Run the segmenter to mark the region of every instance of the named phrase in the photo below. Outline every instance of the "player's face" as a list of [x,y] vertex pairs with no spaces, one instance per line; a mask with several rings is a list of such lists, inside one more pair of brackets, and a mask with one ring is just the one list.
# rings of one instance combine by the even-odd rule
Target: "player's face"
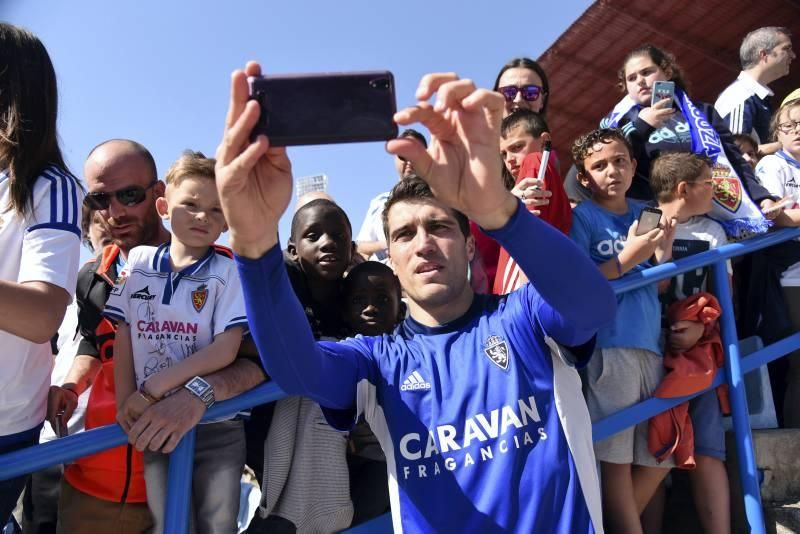
[[501,154],[508,170],[514,178],[518,178],[518,173],[524,159],[528,154],[542,151],[543,141],[541,137],[537,138],[526,132],[523,127],[520,125],[512,129],[505,138],[502,138],[500,144]]
[[630,57],[625,66],[625,83],[627,92],[630,98],[634,100],[637,104],[644,106],[650,106],[653,85],[655,81],[667,81],[670,77],[659,66],[654,63],[652,58],[647,54]]
[[600,142],[594,145],[591,152],[587,155],[584,161],[585,173],[578,176],[585,187],[590,188],[597,199],[611,200],[624,198],[625,194],[630,187],[635,170],[635,163],[631,158],[626,146],[618,140],[612,140],[608,142]]
[[[156,244],[155,240],[159,234],[160,220],[155,205],[155,198],[163,195],[164,185],[160,182],[153,185],[154,178],[152,171],[141,157],[128,153],[122,153],[116,145],[111,144],[97,149],[85,163],[84,174],[89,192],[107,193],[112,194],[107,209],[96,210],[108,226],[112,242],[117,244],[125,254],[132,248],[139,245]],[[137,204],[127,205],[119,201],[113,193],[132,187],[146,188],[143,200]]]
[[299,263],[302,270],[307,276],[330,281],[340,279],[349,265],[352,251],[352,240],[351,231],[341,212],[335,209],[320,206],[304,210],[299,216],[298,233],[289,244],[288,251],[293,260]]
[[185,176],[176,184],[168,185],[164,201],[159,201],[159,208],[162,218],[169,220],[173,238],[188,248],[201,250],[209,247],[216,241],[221,233],[227,230],[215,182],[210,178],[198,176]]
[[397,283],[392,274],[388,273],[366,273],[356,273],[356,279],[349,282],[349,291],[346,297],[344,319],[355,333],[372,336],[391,332],[399,320],[401,303]]
[[439,202],[427,199],[423,201],[403,201],[392,205],[388,215],[388,226],[389,230],[388,251],[397,275],[412,304],[431,312],[459,301],[466,291],[470,291],[467,275],[468,263],[474,251],[474,242],[463,235],[452,212]]

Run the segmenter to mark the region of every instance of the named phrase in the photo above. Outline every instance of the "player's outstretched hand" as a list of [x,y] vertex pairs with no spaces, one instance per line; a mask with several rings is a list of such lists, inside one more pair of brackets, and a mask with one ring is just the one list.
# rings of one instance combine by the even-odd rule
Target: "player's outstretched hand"
[[[504,226],[516,209],[517,201],[505,188],[501,176],[502,163],[499,150],[500,126],[505,101],[499,93],[477,88],[471,80],[461,80],[455,73],[436,73],[423,76],[417,91],[418,105],[399,111],[394,119],[400,126],[420,122],[431,132],[431,142],[427,151],[419,144],[407,139],[391,140],[386,147],[390,153],[402,156],[412,163],[413,168],[427,182],[438,199],[447,205],[460,211],[486,229],[495,229]],[[432,105],[426,101],[436,93],[436,103]]]
[[216,181],[224,214],[230,231],[230,245],[236,253],[245,257],[258,258],[277,243],[277,233],[279,220],[291,200],[292,181],[291,164],[284,148],[270,147],[268,139],[263,135],[251,142],[250,134],[259,117],[260,107],[256,101],[249,100],[247,77],[261,75],[260,65],[249,61],[244,71],[238,70],[232,74],[230,100],[223,138],[216,152]]

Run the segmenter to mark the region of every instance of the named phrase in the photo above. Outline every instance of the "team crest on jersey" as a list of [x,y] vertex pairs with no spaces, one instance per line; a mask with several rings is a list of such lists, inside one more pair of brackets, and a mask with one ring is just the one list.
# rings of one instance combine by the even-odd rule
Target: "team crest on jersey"
[[727,166],[717,164],[713,166],[712,174],[714,185],[714,200],[721,206],[730,212],[735,213],[741,204],[742,196],[742,189],[741,182],[736,178],[730,175],[731,171]]
[[490,360],[499,367],[504,370],[508,370],[509,360],[509,351],[508,346],[504,339],[499,336],[492,335],[486,341],[484,351]]
[[202,310],[206,303],[208,295],[208,289],[206,285],[202,283],[196,290],[192,291],[191,296],[192,305],[197,312],[199,312]]

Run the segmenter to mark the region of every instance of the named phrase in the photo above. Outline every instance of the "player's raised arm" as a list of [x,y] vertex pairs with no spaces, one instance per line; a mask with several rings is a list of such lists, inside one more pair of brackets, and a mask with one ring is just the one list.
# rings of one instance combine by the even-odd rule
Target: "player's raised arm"
[[222,206],[230,232],[230,244],[236,255],[251,333],[267,372],[287,393],[307,396],[330,408],[347,409],[355,406],[357,351],[346,345],[341,345],[341,350],[323,353],[316,344],[304,313],[290,285],[283,262],[277,234],[279,221],[291,198],[292,182],[291,165],[284,148],[272,148],[264,135],[250,142],[250,133],[260,114],[258,102],[248,100],[247,76],[258,76],[262,71],[257,63],[249,62],[244,71],[234,71],[231,81],[231,95],[223,139],[217,150],[216,180]]
[[[504,101],[499,93],[477,88],[471,80],[461,80],[453,73],[425,75],[417,89],[418,105],[398,112],[395,118],[402,125],[420,121],[431,131],[431,143],[427,151],[417,144],[403,139],[391,140],[387,146],[388,150],[407,159],[429,185],[439,200],[460,211],[487,230],[507,249],[548,305],[539,315],[546,329],[560,342],[568,344],[585,342],[600,327],[613,318],[616,300],[608,283],[588,257],[560,232],[528,213],[511,193],[504,188],[501,176],[502,163],[498,149]],[[434,106],[425,101],[434,95],[436,99]]]

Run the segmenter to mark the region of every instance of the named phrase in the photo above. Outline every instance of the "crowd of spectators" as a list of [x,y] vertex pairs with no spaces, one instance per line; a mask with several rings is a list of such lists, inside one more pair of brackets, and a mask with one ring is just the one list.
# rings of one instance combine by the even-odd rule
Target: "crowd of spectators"
[[[26,533],[163,532],[168,455],[214,402],[234,397],[268,380],[263,345],[250,336],[247,297],[232,250],[214,244],[227,227],[219,161],[187,150],[161,178],[149,150],[132,139],[102,140],[86,157],[81,181],[64,164],[56,135],[57,95],[55,74],[46,50],[33,34],[3,22],[0,31],[0,199],[3,209],[0,221],[0,336],[9,366],[0,379],[0,454],[118,421],[130,443],[25,477],[0,482],[0,521],[8,520],[24,489],[22,531]],[[527,211],[570,238],[607,281],[778,228],[800,226],[800,93],[794,92],[773,108],[769,84],[788,74],[794,56],[789,30],[768,26],[749,33],[740,45],[741,73],[713,104],[694,101],[676,56],[649,44],[631,51],[619,64],[620,101],[613,109],[597,110],[598,128],[574,140],[570,157],[575,167],[562,178],[564,156],[550,150],[547,105],[551,89],[542,66],[528,58],[514,58],[500,69],[493,90],[504,98],[497,150],[501,183]],[[397,508],[413,486],[394,466],[396,453],[370,427],[376,411],[364,412],[359,388],[359,416],[349,432],[340,432],[342,407],[322,394],[294,395],[244,414],[198,426],[190,522],[192,532],[337,532]],[[405,199],[430,196],[424,169],[399,154],[393,156],[399,185],[371,200],[357,235],[346,212],[324,193],[301,198],[296,208],[281,263],[315,341],[334,341],[358,336],[396,336],[420,302],[393,260],[389,212]],[[717,319],[722,312],[713,295],[707,268],[617,296],[615,314],[587,340],[564,345],[575,353],[589,416],[593,422],[672,387],[706,389],[710,384],[679,374],[686,357],[712,371],[723,364]],[[731,532],[723,418],[727,405],[724,389],[704,393],[682,407],[684,425],[678,434],[659,416],[594,444],[605,529],[611,532],[659,532],[665,479],[672,468],[689,469],[696,510],[705,532]],[[792,241],[773,254],[729,267],[730,282],[740,296],[771,289],[776,298],[742,305],[739,319],[781,316],[785,329],[771,319],[763,337],[769,340],[800,330],[800,245]],[[463,219],[470,288],[477,294],[524,293],[531,274],[491,230]],[[792,354],[776,400],[782,425],[800,429],[800,354]],[[247,464],[263,495],[251,523],[238,526],[241,478]],[[441,141],[410,128],[400,134],[409,150],[423,150]],[[401,375],[399,389],[430,389],[433,376]],[[675,99],[654,102],[651,91],[656,81],[674,81]],[[774,275],[753,289],[741,274],[765,268]],[[659,224],[645,228],[643,213],[658,213]],[[92,260],[80,267],[80,245],[92,251]],[[501,369],[505,355],[485,350]],[[751,333],[765,332],[757,319]]]

